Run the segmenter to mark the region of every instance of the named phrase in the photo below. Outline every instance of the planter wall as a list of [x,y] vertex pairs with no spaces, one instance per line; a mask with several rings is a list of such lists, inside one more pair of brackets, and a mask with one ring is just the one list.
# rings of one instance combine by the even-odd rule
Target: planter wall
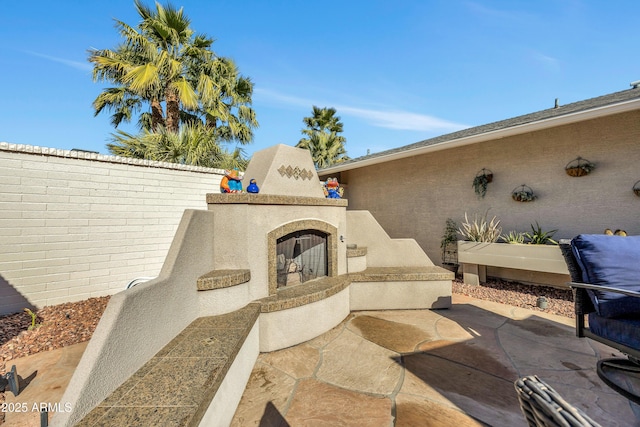
[[552,245],[513,244],[503,243],[486,243],[462,241],[458,241],[458,262],[462,265],[464,282],[470,284],[478,284],[486,280],[486,266],[565,275],[569,275],[564,259],[558,246]]

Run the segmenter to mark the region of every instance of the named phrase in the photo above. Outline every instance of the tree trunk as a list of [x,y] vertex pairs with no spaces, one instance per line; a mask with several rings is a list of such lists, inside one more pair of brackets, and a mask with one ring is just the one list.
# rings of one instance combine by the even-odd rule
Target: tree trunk
[[213,116],[209,114],[207,114],[206,117],[206,128],[211,129],[215,129],[217,126],[217,119]]
[[179,129],[180,108],[180,104],[178,99],[178,95],[174,89],[167,89],[166,92],[167,116],[166,121],[166,127],[168,131],[177,133]]
[[152,131],[156,132],[159,126],[164,126],[165,124],[162,105],[160,101],[156,99],[151,101],[152,119]]

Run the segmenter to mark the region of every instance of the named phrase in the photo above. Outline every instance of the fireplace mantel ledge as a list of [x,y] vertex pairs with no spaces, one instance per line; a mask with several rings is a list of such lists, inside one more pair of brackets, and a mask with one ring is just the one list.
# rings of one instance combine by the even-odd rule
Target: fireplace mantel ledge
[[344,207],[348,206],[348,199],[333,199],[318,197],[295,196],[283,195],[263,194],[243,193],[237,194],[207,193],[206,198],[207,204],[245,204],[268,205],[296,205],[319,206],[323,206]]

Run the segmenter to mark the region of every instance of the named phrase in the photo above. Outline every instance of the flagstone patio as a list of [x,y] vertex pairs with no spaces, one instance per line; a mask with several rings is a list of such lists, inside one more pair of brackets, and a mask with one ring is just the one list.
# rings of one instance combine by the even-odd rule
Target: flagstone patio
[[232,423],[233,426],[452,426],[526,426],[513,384],[518,377],[535,374],[548,383],[569,401],[603,425],[614,427],[640,425],[628,401],[607,388],[596,375],[595,367],[598,357],[608,357],[614,350],[575,336],[571,319],[454,294],[453,307],[447,310],[403,310],[354,312],[337,327],[315,339],[293,347],[260,355]]

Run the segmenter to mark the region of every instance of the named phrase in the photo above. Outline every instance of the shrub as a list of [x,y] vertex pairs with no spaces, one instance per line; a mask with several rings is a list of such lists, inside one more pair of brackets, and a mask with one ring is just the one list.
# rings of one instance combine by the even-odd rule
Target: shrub
[[487,221],[487,213],[480,217],[476,214],[473,221],[469,221],[466,211],[465,214],[465,221],[461,223],[462,227],[457,231],[467,240],[477,242],[496,242],[500,236],[502,230],[499,226],[500,221],[495,216],[489,221]]
[[535,228],[531,223],[532,233],[525,233],[526,238],[528,238],[530,244],[552,244],[556,245],[559,243],[551,238],[558,230],[543,231],[537,221]]

